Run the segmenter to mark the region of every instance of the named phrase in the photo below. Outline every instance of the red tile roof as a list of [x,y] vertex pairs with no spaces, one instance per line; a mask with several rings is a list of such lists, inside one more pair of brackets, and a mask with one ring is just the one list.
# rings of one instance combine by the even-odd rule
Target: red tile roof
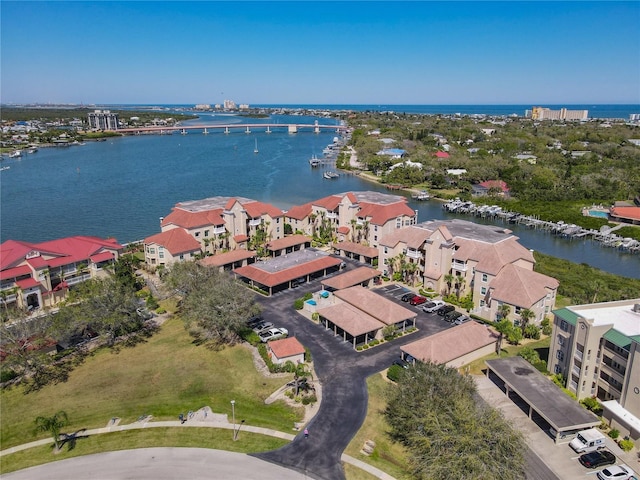
[[23,290],[33,287],[37,286],[41,286],[41,284],[35,279],[30,277],[22,280],[18,280],[16,283],[19,288]]
[[319,315],[327,319],[352,336],[356,336],[376,331],[386,326],[384,324],[367,313],[362,311],[356,307],[347,303],[339,303],[328,307],[322,308],[318,310]]
[[382,272],[375,269],[363,266],[325,280],[321,281],[322,285],[328,287],[338,290],[354,286],[382,275]]
[[345,234],[345,235],[349,233],[350,232],[350,228],[345,226],[342,226],[337,229],[337,233],[341,234]]
[[322,198],[311,203],[315,206],[318,206],[324,208],[329,211],[333,211],[337,209],[341,202],[342,198],[338,195],[333,195],[326,197]]
[[4,280],[12,278],[15,278],[26,275],[31,275],[33,270],[27,265],[21,265],[21,266],[9,268],[4,270],[0,271],[0,280]]
[[437,158],[448,158],[450,157],[449,153],[440,151],[439,151],[434,154]]
[[283,217],[284,213],[283,211],[269,204],[256,201],[242,204],[246,211],[248,215],[252,218],[256,218],[267,215],[273,218]]
[[312,203],[307,203],[300,206],[295,206],[291,208],[287,211],[285,215],[286,217],[298,220],[302,220],[308,217],[312,212]]
[[496,277],[492,279],[489,285],[492,291],[491,294],[492,299],[505,303],[518,306],[524,308],[531,308],[548,294],[548,289],[556,291],[559,286],[559,281],[553,278],[512,264],[509,264],[502,268]]
[[417,312],[406,308],[361,286],[355,286],[341,290],[335,291],[334,295],[345,302],[350,304],[381,322],[387,325],[395,324],[405,320],[413,319],[417,316]]
[[493,188],[497,188],[506,193],[507,192],[509,191],[509,187],[507,185],[503,180],[486,180],[488,181],[481,182],[479,185],[485,188],[489,189]]
[[345,241],[334,244],[334,249],[338,249],[364,256],[370,258],[377,258],[379,253],[377,248],[373,247],[368,247],[354,242]]
[[97,254],[90,257],[91,262],[96,263],[96,264],[102,262],[109,260],[114,259],[114,253],[109,251],[105,252],[102,252]]
[[250,238],[246,235],[244,234],[240,234],[233,237],[233,240],[238,243],[246,242]]
[[271,350],[275,356],[281,359],[297,355],[304,354],[305,350],[304,346],[294,337],[285,338],[277,340],[269,341],[267,345]]
[[175,228],[147,237],[144,241],[144,245],[154,244],[161,245],[166,249],[174,256],[181,254],[200,250],[200,243],[196,240],[184,230],[180,228]]
[[181,209],[179,206],[174,207],[169,215],[162,220],[161,227],[165,227],[169,225],[173,225],[181,227],[185,229],[191,229],[208,226],[223,226],[225,222],[222,217],[222,210],[220,209],[193,212]]
[[273,287],[288,282],[297,278],[312,274],[333,267],[337,266],[341,263],[340,259],[328,256],[324,256],[308,262],[280,271],[273,273],[260,269],[255,264],[238,268],[234,270],[235,273],[249,279],[268,287]]
[[640,220],[640,207],[632,206],[623,206],[619,207],[615,207],[611,208],[610,213],[611,216],[625,219],[634,220]]
[[366,219],[371,223],[375,225],[384,225],[389,221],[401,216],[407,216],[412,217],[416,216],[416,212],[404,201],[398,202],[386,205],[375,204],[364,202],[360,203],[361,208],[357,215],[360,218]]

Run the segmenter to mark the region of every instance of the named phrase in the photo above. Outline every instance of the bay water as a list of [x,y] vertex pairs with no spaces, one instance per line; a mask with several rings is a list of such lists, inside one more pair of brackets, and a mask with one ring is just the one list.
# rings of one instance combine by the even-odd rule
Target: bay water
[[[184,135],[145,135],[110,138],[103,142],[91,142],[78,146],[42,148],[32,154],[23,154],[22,159],[4,159],[1,165],[11,167],[0,172],[0,241],[9,239],[36,242],[74,235],[92,235],[100,237],[114,237],[121,243],[136,241],[160,231],[160,217],[167,216],[177,202],[216,196],[240,196],[270,203],[284,210],[336,193],[370,190],[388,192],[383,186],[368,181],[356,175],[344,173],[334,180],[323,179],[323,172],[334,167],[311,168],[308,161],[314,154],[322,158],[322,150],[338,135],[333,129],[316,133],[306,130],[292,135],[281,129],[266,133],[264,128],[255,128],[248,134],[239,128],[227,134],[215,130],[206,135],[196,130]],[[608,248],[590,240],[570,240],[517,225],[503,225],[513,230],[525,247],[578,263],[586,263],[605,271],[629,277],[640,278],[640,257]],[[335,119],[278,115],[260,119],[215,114],[207,114],[189,124],[295,123],[300,124],[338,124]],[[416,202],[406,194],[420,221],[467,217],[446,213],[438,201]],[[253,153],[257,142],[258,153]]]

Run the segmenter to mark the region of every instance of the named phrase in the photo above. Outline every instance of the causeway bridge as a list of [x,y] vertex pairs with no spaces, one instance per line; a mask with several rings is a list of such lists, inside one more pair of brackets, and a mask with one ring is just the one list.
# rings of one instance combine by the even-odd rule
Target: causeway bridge
[[320,131],[334,131],[337,133],[343,133],[347,131],[347,127],[340,125],[300,124],[266,123],[244,124],[224,124],[176,126],[162,126],[140,127],[124,128],[113,131],[116,133],[138,135],[141,134],[171,134],[178,132],[185,135],[192,131],[202,131],[203,134],[207,134],[213,131],[222,131],[226,134],[239,131],[249,134],[254,130],[261,131],[265,133],[272,133],[272,131],[285,129],[289,133],[297,133],[300,131],[310,131],[316,133],[320,133]]

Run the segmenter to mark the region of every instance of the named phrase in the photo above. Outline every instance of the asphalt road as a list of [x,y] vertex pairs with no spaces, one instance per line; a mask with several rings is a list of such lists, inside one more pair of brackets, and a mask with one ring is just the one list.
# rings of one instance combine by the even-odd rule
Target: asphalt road
[[[344,450],[361,426],[367,414],[367,395],[366,378],[388,367],[400,354],[400,346],[449,328],[449,324],[436,315],[423,313],[420,308],[402,303],[408,308],[415,308],[419,313],[417,321],[418,332],[362,352],[356,352],[351,345],[334,336],[331,332],[299,315],[293,307],[294,300],[303,296],[305,292],[319,290],[320,284],[317,279],[297,289],[281,292],[267,299],[259,299],[264,308],[264,318],[278,326],[285,326],[289,331],[290,336],[295,335],[311,352],[318,381],[322,384],[322,401],[318,412],[308,425],[310,434],[308,440],[301,434],[291,443],[278,450],[256,454],[258,458],[293,469],[317,480],[345,480],[340,458]],[[527,480],[559,480],[532,451],[528,451],[526,456],[528,464]]]

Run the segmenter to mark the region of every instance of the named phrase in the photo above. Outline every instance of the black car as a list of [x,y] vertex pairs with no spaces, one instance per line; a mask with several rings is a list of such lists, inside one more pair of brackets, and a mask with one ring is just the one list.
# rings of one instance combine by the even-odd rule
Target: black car
[[599,450],[584,454],[579,457],[579,462],[584,466],[588,468],[598,468],[602,466],[611,465],[615,463],[616,459],[615,455],[607,450]]
[[437,310],[436,313],[441,316],[445,316],[446,314],[455,310],[455,307],[452,305],[445,305]]
[[393,365],[397,365],[405,369],[409,368],[410,366],[409,362],[408,362],[401,358],[400,358],[393,360]]
[[449,312],[444,315],[444,320],[448,322],[452,323],[462,316],[462,313],[454,310]]
[[412,292],[408,292],[410,293],[405,293],[401,298],[402,301],[405,302],[409,302],[416,294]]

